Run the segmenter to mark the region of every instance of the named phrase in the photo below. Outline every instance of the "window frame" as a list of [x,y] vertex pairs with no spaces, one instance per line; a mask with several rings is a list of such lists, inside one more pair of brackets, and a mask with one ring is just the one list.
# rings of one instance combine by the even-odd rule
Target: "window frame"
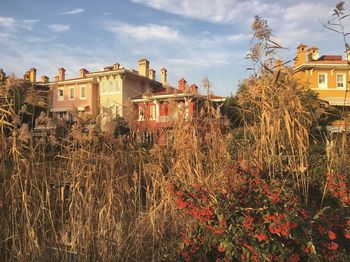
[[[86,85],[82,85],[81,87],[80,85],[80,99],[83,100],[87,99],[87,86]],[[85,95],[83,98],[82,94],[82,91],[83,87],[85,90]]]
[[101,95],[116,94],[121,93],[121,79],[119,78],[117,79],[102,80],[99,82],[100,88],[100,93]]
[[[64,101],[64,88],[62,87],[57,89],[58,90],[57,97],[57,101]],[[62,90],[62,96],[60,93]]]
[[[68,93],[69,97],[68,96],[69,100],[75,100],[75,87],[69,87],[69,95]],[[73,91],[73,97],[71,97],[72,92],[71,94],[72,89]]]
[[150,108],[150,120],[156,120],[157,118],[156,106],[155,105],[151,105]]
[[[337,73],[336,76],[336,88],[339,89],[346,89],[346,74],[344,73]],[[339,75],[343,76],[342,82],[338,82],[338,77]],[[340,83],[344,86],[338,86],[338,85]]]
[[[317,84],[318,82],[318,88],[323,89],[329,88],[328,87],[328,75],[325,71],[324,73],[318,73]],[[320,83],[320,76],[323,75],[324,75],[324,83]]]
[[[139,107],[139,116],[138,114],[139,118],[138,116],[139,121],[143,121],[145,117],[145,111],[143,107]],[[142,111],[142,115],[141,113]]]

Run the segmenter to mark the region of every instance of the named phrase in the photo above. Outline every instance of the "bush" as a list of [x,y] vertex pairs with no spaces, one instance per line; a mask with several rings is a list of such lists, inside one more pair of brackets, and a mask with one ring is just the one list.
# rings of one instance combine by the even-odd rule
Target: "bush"
[[186,261],[206,260],[211,261],[217,259],[224,261],[295,261],[326,258],[344,261],[349,258],[350,222],[349,209],[345,206],[339,206],[335,208],[326,207],[319,211],[312,211],[303,207],[298,196],[285,181],[269,179],[257,170],[250,169],[247,165],[240,167],[236,165],[229,166],[226,178],[212,185],[198,184],[188,186],[184,184],[174,185],[175,205],[183,214],[188,222],[186,230],[183,234],[179,247],[179,256]]

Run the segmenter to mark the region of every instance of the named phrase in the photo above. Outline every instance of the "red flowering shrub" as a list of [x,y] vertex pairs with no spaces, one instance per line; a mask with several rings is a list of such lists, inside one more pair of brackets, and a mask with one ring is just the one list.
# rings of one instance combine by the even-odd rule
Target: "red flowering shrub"
[[349,247],[350,219],[346,220],[349,215],[348,207],[341,207],[337,209],[325,208],[313,215],[302,207],[296,193],[283,181],[264,178],[258,171],[245,172],[236,166],[228,168],[227,176],[223,180],[217,181],[209,186],[203,185],[186,185],[180,184],[174,185],[174,191],[176,207],[181,210],[189,222],[179,247],[180,256],[186,261],[213,261],[217,260],[228,261],[298,261],[309,258],[328,258],[341,260],[349,257]]
[[343,175],[335,175],[329,172],[328,172],[326,177],[327,181],[328,188],[332,196],[340,201],[342,205],[349,206],[350,204],[350,188],[347,187],[346,181],[346,177]]

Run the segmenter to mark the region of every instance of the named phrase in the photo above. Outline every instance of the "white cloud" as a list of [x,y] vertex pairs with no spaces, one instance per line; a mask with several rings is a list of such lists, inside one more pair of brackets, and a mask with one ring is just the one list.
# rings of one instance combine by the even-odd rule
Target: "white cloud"
[[168,63],[173,65],[186,66],[194,66],[203,68],[208,68],[216,66],[225,65],[230,65],[232,64],[228,61],[218,59],[191,57],[193,58],[187,58],[172,58],[167,60]]
[[62,15],[72,15],[82,13],[86,10],[82,8],[75,8],[77,9],[68,10],[70,11],[66,11],[59,13]]
[[228,35],[220,35],[216,36],[211,40],[217,43],[238,43],[244,41],[249,40],[252,38],[252,34],[232,34]]
[[50,25],[47,26],[53,31],[56,32],[64,32],[69,31],[70,27],[70,25],[68,24],[52,24]]
[[155,24],[137,25],[133,25],[125,23],[108,23],[103,28],[107,30],[119,35],[125,36],[130,38],[134,38],[142,40],[150,40],[154,39],[163,40],[169,40],[176,41],[179,39],[179,35],[178,31],[172,29],[167,26],[164,26]]
[[0,15],[0,26],[2,27],[9,28],[13,28],[15,25],[15,19],[11,17],[1,17]]
[[141,4],[162,11],[190,18],[218,23],[231,23],[243,19],[249,18],[256,14],[256,12],[268,14],[274,11],[276,5],[273,3],[264,3],[263,1],[251,0],[242,1],[240,0],[203,0],[199,1],[187,0],[129,0],[133,2]]
[[12,17],[4,17],[0,16],[0,27],[2,27],[8,30],[19,29],[24,29],[30,31],[32,30],[34,25],[40,21],[41,20],[35,19],[30,19],[22,20],[16,19]]

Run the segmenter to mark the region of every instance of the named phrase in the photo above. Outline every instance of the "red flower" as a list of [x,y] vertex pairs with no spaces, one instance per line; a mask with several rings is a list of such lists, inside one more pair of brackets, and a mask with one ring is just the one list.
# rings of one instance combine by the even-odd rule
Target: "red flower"
[[346,238],[350,239],[350,230],[348,229],[344,229],[344,234],[345,238]]
[[256,233],[255,236],[259,241],[263,241],[267,239],[267,235],[263,234]]
[[302,208],[301,213],[304,218],[305,219],[309,218],[309,213],[305,210],[303,209]]
[[329,229],[328,234],[330,240],[334,240],[336,238],[336,234],[332,231],[330,230]]
[[226,230],[222,229],[215,229],[214,232],[216,234],[220,234],[224,232]]
[[259,178],[255,178],[254,181],[256,185],[260,185],[261,183],[261,179]]
[[330,244],[326,245],[327,248],[331,250],[337,250],[338,248],[338,244],[335,242],[331,242]]
[[300,261],[300,257],[299,254],[294,254],[286,260],[288,261],[286,262],[296,262]]
[[244,218],[243,225],[246,229],[253,229],[253,217],[249,216],[247,216]]
[[281,233],[281,229],[278,227],[273,227],[271,224],[269,227],[269,231],[273,234],[277,234]]
[[188,203],[181,198],[177,198],[176,201],[176,208],[182,209],[188,206]]
[[183,240],[183,243],[187,245],[188,244],[190,243],[190,239],[186,238]]
[[249,244],[244,242],[243,244],[250,252],[254,253],[254,248],[250,245]]
[[306,253],[310,253],[312,251],[309,249],[310,248],[306,246],[304,249],[305,254]]
[[320,226],[319,228],[319,232],[322,234],[326,234],[326,229],[324,227]]
[[276,192],[272,193],[270,196],[271,201],[272,199],[273,204],[277,204],[279,201],[279,194]]
[[217,247],[218,252],[225,252],[225,248],[219,246],[218,249]]

